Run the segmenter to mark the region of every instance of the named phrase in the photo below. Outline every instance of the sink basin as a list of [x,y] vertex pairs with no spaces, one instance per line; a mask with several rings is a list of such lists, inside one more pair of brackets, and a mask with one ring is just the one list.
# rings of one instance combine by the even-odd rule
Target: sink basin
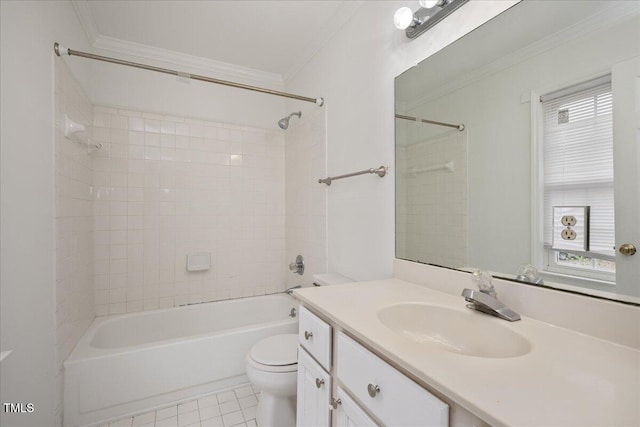
[[406,339],[431,347],[435,346],[448,351],[471,356],[490,358],[505,358],[521,356],[529,352],[531,348],[530,342],[514,331],[498,323],[497,319],[482,317],[487,315],[470,311],[466,312],[440,306],[416,303],[403,303],[382,308],[378,312],[378,317],[382,324]]

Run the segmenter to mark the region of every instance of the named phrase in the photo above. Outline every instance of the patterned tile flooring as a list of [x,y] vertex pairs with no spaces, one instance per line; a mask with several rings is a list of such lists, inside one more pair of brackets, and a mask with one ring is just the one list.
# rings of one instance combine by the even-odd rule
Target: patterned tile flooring
[[256,420],[256,410],[260,393],[249,384],[244,384],[233,389],[213,394],[206,395],[177,405],[170,406],[138,415],[114,421],[100,426],[101,427],[257,427]]

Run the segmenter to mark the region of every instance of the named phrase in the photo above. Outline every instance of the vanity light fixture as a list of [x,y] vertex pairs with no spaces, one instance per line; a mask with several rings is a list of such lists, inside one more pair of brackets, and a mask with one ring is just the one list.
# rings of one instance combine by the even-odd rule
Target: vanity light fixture
[[394,16],[394,23],[397,29],[404,29],[408,38],[413,39],[417,37],[439,22],[469,0],[419,0],[420,7],[414,14],[409,7],[403,7],[397,10]]

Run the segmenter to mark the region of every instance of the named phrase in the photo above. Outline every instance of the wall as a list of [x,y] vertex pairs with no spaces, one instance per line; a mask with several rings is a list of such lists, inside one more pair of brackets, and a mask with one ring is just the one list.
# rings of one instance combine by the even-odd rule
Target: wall
[[[416,2],[375,1],[365,3],[346,26],[336,33],[302,70],[286,84],[287,91],[313,94],[325,97],[327,120],[327,171],[330,176],[385,165],[394,166],[394,77],[515,3],[511,1],[474,1],[467,4],[448,19],[415,40],[408,40],[403,32],[393,27],[393,13],[401,6],[408,6],[415,10]],[[336,182],[327,190],[328,216],[328,270],[339,272],[358,280],[391,277],[394,253],[394,179],[393,172],[381,179],[375,176],[361,176]]]
[[[0,347],[2,351],[14,350],[0,365],[0,402],[34,403],[35,411],[29,414],[7,414],[0,410],[0,424],[14,426],[53,425],[60,424],[61,402],[60,379],[57,375],[55,352],[56,328],[55,272],[54,153],[54,64],[53,41],[64,40],[85,50],[89,47],[70,3],[53,1],[39,2],[1,1],[0,6],[0,66],[1,106],[0,110],[1,160],[0,182],[1,194],[1,214]],[[88,82],[88,71],[79,63],[74,72],[82,82]]]
[[93,247],[94,243],[93,224],[93,183],[92,162],[84,136],[72,136],[70,140],[64,136],[65,115],[76,122],[85,125],[89,130],[93,120],[93,108],[88,99],[72,76],[66,65],[61,60],[55,59],[55,189],[56,243],[55,247],[56,265],[56,338],[57,368],[62,376],[62,364],[95,317],[94,305],[93,266]]
[[286,191],[286,263],[294,261],[297,255],[302,254],[305,262],[305,271],[302,277],[292,273],[287,273],[287,286],[294,286],[300,284],[311,286],[313,281],[313,274],[327,272],[326,239],[326,197],[329,189],[323,184],[318,184],[317,179],[326,177],[326,115],[324,109],[318,108],[302,116],[299,121],[295,116],[290,121],[290,126],[285,135]]
[[[94,110],[94,135],[105,146],[93,156],[94,184],[95,264],[96,312],[101,315],[157,309],[202,302],[272,293],[285,290],[285,203],[284,134],[279,131],[144,112],[96,106]],[[186,272],[186,254],[206,251],[211,254],[212,269],[202,272]]]

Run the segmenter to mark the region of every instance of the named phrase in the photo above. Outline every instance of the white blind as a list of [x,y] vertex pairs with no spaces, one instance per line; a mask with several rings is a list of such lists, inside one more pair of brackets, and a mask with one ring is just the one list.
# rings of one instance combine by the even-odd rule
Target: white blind
[[613,157],[612,102],[611,83],[607,82],[558,97],[543,102],[544,125],[543,138],[544,186],[544,231],[545,245],[550,246],[552,242],[553,222],[553,206],[590,206],[590,253],[599,254],[614,255],[615,233],[613,189]]

